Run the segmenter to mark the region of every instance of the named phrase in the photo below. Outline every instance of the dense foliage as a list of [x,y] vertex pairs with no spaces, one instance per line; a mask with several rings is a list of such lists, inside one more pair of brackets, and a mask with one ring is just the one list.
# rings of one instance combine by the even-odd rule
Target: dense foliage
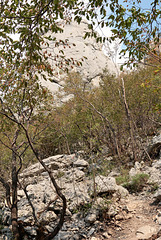
[[[144,56],[152,52],[155,54],[159,47],[160,35],[160,23],[161,9],[160,7],[161,3],[159,0],[155,0],[147,1],[146,8],[144,8],[144,1],[138,0],[110,0],[112,1],[104,0],[106,1],[100,0],[95,1],[89,0],[87,11],[83,12],[87,19],[90,19],[92,23],[91,22],[90,28],[93,29],[97,26],[104,27],[110,27],[113,34],[111,40],[119,38],[123,45],[122,54],[125,55],[128,51],[128,58],[126,64],[130,66],[131,63],[135,65],[138,61],[142,60]],[[98,37],[96,41],[105,41],[107,37]],[[88,36],[91,36],[90,32],[85,34]],[[94,31],[92,34],[96,37]]]
[[[41,72],[47,71],[51,78],[54,77],[51,66],[48,61],[50,54],[45,50],[51,40],[55,42],[55,48],[60,44],[67,45],[66,41],[56,42],[55,33],[63,31],[63,26],[60,21],[70,22],[73,17],[79,24],[83,18],[90,20],[89,29],[93,30],[97,27],[110,27],[113,33],[112,38],[108,40],[119,38],[124,45],[122,52],[124,55],[128,50],[129,56],[128,63],[133,63],[140,60],[151,51],[155,52],[160,38],[160,17],[161,13],[159,0],[153,0],[148,3],[146,9],[142,8],[141,0],[134,0],[136,1],[126,0],[122,1],[118,0],[96,0],[91,0],[87,2],[74,0],[51,0],[47,2],[43,0],[39,1],[33,0],[29,2],[25,0],[20,1],[14,0],[13,1],[3,0],[0,6],[0,41],[1,45],[0,50],[0,57],[1,63],[4,61],[8,63],[14,64],[17,68],[21,66],[21,71],[24,72],[34,66],[35,69]],[[95,31],[89,32],[86,33],[85,37],[93,36],[99,41],[104,41],[107,39],[96,35]],[[17,39],[13,40],[13,34],[17,34]],[[58,54],[63,55],[63,50]],[[59,58],[59,56],[55,56],[55,58]],[[69,63],[69,59],[65,62]],[[66,60],[63,57],[61,60]]]

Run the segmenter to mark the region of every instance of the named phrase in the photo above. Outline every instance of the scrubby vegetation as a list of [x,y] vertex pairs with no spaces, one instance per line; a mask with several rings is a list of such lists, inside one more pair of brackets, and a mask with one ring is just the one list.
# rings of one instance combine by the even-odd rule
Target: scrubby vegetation
[[141,174],[137,174],[134,176],[132,178],[129,182],[126,182],[122,185],[126,188],[127,188],[130,193],[137,192],[139,192],[143,190],[143,188],[147,186],[147,181],[148,183],[149,176],[148,174],[140,173]]
[[[95,161],[102,159],[102,163],[108,156],[113,155],[120,164],[125,164],[130,161],[145,159],[149,160],[150,157],[147,153],[144,144],[148,137],[155,135],[160,125],[160,104],[161,100],[160,93],[160,73],[156,74],[155,69],[151,67],[146,67],[130,73],[123,74],[118,78],[109,74],[105,71],[101,78],[100,87],[96,88],[92,88],[85,84],[78,74],[72,74],[68,77],[64,90],[66,95],[73,94],[69,100],[53,110],[51,120],[48,131],[44,135],[39,144],[39,152],[45,157],[59,153],[72,153],[75,151],[82,150],[90,156],[95,153]],[[102,154],[105,145],[107,150],[106,154]]]

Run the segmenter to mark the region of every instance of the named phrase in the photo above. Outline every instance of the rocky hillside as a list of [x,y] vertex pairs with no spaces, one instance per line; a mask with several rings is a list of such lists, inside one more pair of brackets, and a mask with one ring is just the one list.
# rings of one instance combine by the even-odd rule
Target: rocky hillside
[[[92,163],[88,159],[84,159],[82,153],[68,155],[60,155],[49,157],[43,161],[51,168],[58,183],[67,199],[67,208],[65,221],[62,229],[54,240],[66,240],[89,239],[93,240],[104,239],[118,240],[116,239],[137,240],[149,240],[160,239],[161,235],[160,225],[161,221],[160,202],[161,198],[161,155],[156,155],[159,157],[154,160],[150,166],[145,162],[135,162],[135,164],[130,170],[126,181],[122,185],[118,185],[118,180],[121,176],[121,173],[117,167],[115,168],[105,176],[100,175],[102,165],[96,165]],[[21,184],[27,183],[27,190],[29,198],[33,204],[37,218],[41,221],[49,232],[53,230],[58,220],[62,205],[60,200],[55,192],[47,174],[39,163],[35,163],[23,171],[20,176],[20,180]],[[23,190],[19,188],[18,195],[18,199],[19,219],[31,225],[25,228],[31,234],[33,240],[37,230],[33,226],[34,219],[32,209]],[[4,203],[1,210],[3,226],[0,239],[10,239],[11,234],[9,227],[11,223],[10,212]],[[152,154],[157,149],[159,153],[161,149],[161,134],[153,138],[151,144],[147,147],[149,154]],[[105,161],[113,161],[111,156]]]
[[[88,24],[86,21],[82,21],[81,24],[74,22],[69,23],[71,24],[61,25],[64,31],[53,36],[56,37],[56,41],[50,43],[49,47],[45,48],[51,56],[50,57],[50,61],[51,65],[55,70],[55,75],[54,80],[60,84],[62,84],[65,75],[59,68],[55,68],[55,65],[58,65],[59,60],[62,61],[61,57],[60,59],[56,58],[57,54],[61,56],[63,51],[66,58],[70,59],[70,58],[77,61],[81,61],[82,65],[73,65],[73,70],[70,68],[69,70],[75,71],[80,73],[84,81],[92,82],[94,85],[98,85],[100,73],[101,74],[105,68],[112,74],[116,74],[116,68],[115,64],[111,61],[109,57],[105,56],[102,50],[102,44],[96,42],[95,38],[88,38],[84,39],[85,33],[90,31],[88,28]],[[51,83],[50,81],[46,81],[42,79],[43,85],[47,86],[51,91],[57,90],[59,86],[57,83]],[[66,47],[62,47],[62,44],[58,45],[55,43],[62,40],[67,42]]]

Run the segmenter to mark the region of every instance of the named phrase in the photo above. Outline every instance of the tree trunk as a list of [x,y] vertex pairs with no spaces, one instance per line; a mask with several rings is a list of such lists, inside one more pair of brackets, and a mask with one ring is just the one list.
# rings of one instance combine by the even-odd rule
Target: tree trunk
[[13,235],[15,240],[20,240],[18,224],[18,220],[17,222],[18,217],[17,200],[17,184],[18,180],[17,176],[16,161],[16,155],[14,151],[12,151],[12,197],[11,201],[12,199],[11,213],[12,229]]
[[129,128],[129,129],[131,140],[133,155],[134,160],[136,160],[135,145],[134,130],[132,120],[131,114],[127,103],[126,96],[124,81],[123,77],[121,80],[122,80],[122,84],[123,96],[124,103],[126,115],[128,120]]

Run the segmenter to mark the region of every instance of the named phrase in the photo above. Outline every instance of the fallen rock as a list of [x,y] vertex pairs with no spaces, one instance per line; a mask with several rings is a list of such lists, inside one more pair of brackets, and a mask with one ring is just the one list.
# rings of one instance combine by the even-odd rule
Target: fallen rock
[[154,136],[151,143],[148,147],[148,152],[151,158],[154,159],[160,157],[161,157],[161,133],[157,134],[159,135]]
[[86,161],[82,159],[79,159],[77,160],[73,163],[74,168],[75,167],[81,167],[85,168],[89,166],[89,163]]
[[130,178],[134,177],[136,174],[141,173],[142,164],[138,162],[135,162],[135,164],[133,168],[131,168],[131,171],[130,169],[129,174]]
[[128,195],[128,190],[121,186],[118,186],[116,183],[116,181],[114,177],[107,177],[99,175],[95,178],[96,190],[98,195],[105,194],[111,194],[116,193],[122,197],[124,197]]
[[[75,156],[75,154],[71,155],[70,156],[70,157],[66,155],[60,155],[52,156],[43,160],[43,161],[50,169],[54,170],[63,169],[68,167],[73,163],[73,159]],[[34,177],[39,175],[46,171],[45,170],[40,163],[38,163],[31,165],[31,166],[24,170],[22,174],[20,174],[20,177]]]
[[136,232],[136,236],[138,240],[145,240],[150,238],[151,236],[152,238],[152,235],[157,233],[158,231],[158,229],[156,227],[147,225],[146,226],[140,227]]
[[116,188],[116,195],[118,195],[120,197],[126,197],[129,193],[127,189],[123,187],[118,185]]
[[161,202],[161,186],[155,193],[153,196],[155,200],[159,202],[160,200]]
[[88,223],[92,224],[93,223],[96,221],[99,213],[98,210],[94,209],[91,209],[87,216],[85,218],[85,222]]
[[114,193],[116,191],[117,187],[116,181],[115,178],[111,177],[107,177],[103,176],[99,175],[101,176],[98,176],[95,178],[96,190],[98,194],[105,193]]

